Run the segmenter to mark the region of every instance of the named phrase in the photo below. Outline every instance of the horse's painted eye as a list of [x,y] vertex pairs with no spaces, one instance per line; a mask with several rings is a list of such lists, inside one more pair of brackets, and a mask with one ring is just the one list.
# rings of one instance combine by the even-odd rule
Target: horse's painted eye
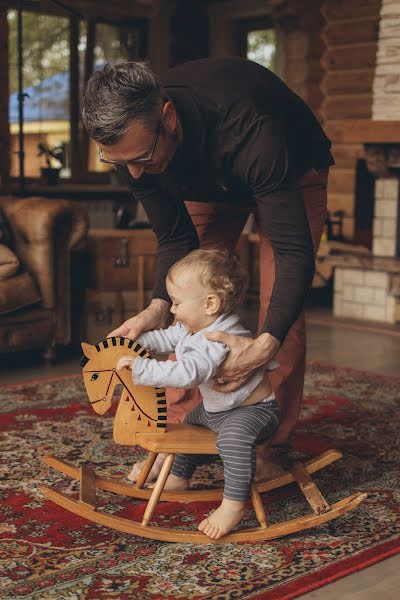
[[98,379],[99,375],[98,373],[94,373],[91,378],[91,381],[94,381]]

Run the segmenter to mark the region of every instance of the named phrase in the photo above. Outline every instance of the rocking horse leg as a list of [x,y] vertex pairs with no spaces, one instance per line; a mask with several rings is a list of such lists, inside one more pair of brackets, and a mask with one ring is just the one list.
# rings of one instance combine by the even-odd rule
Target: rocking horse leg
[[306,470],[303,464],[298,462],[292,466],[291,473],[298,484],[305,497],[315,514],[319,515],[327,512],[332,509]]
[[88,464],[84,464],[80,466],[80,495],[79,499],[80,503],[91,509],[95,509],[96,503],[96,476],[94,471]]
[[261,498],[260,494],[258,493],[255,485],[253,485],[251,489],[251,500],[253,503],[254,511],[259,522],[262,528],[265,529],[268,527],[267,518]]
[[154,512],[168,476],[174,460],[175,454],[168,454],[168,455],[164,462],[150,498],[147,505],[142,522],[142,526],[147,526]]
[[154,452],[149,452],[142,469],[139,475],[137,480],[136,485],[138,488],[142,488],[145,483],[153,465],[158,455],[158,453]]

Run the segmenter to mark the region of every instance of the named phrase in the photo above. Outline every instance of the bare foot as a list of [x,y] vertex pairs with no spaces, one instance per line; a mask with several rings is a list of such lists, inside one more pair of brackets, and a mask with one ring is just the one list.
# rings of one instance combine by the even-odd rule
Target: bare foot
[[[175,475],[171,473],[168,477],[165,483],[163,490],[168,491],[184,491],[189,489],[189,480]],[[155,483],[148,486],[150,488],[154,488]]]
[[[146,482],[148,483],[156,480],[160,472],[165,459],[168,455],[165,453],[160,453],[157,457],[147,478]],[[144,460],[137,463],[135,463],[131,471],[127,477],[129,480],[135,483],[137,480],[142,470],[146,460]]]
[[221,505],[205,519],[199,524],[198,529],[204,533],[209,537],[213,539],[218,539],[225,535],[235,527],[243,518],[245,511],[245,501],[239,501],[223,498]]

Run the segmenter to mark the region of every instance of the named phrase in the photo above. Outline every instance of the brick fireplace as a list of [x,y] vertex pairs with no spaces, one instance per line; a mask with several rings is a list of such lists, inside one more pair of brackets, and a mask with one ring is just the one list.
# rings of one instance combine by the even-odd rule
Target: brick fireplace
[[[357,255],[349,254],[334,257],[334,316],[341,317],[383,322],[394,324],[400,321],[400,170],[400,144],[367,142],[365,146],[365,155],[369,171],[375,176],[374,193],[374,207],[372,241],[372,250],[370,254]],[[381,138],[385,135],[380,130],[380,122],[370,122],[367,136]]]
[[372,231],[372,247],[371,254],[338,256],[331,262],[334,266],[334,316],[383,322],[394,324],[400,321],[400,136],[400,46],[399,42],[400,28],[400,0],[382,0],[380,13],[379,32],[373,86],[372,118],[355,121],[349,120],[344,123],[341,141],[347,143],[361,143],[364,147],[364,156],[368,170],[375,178],[374,189]]

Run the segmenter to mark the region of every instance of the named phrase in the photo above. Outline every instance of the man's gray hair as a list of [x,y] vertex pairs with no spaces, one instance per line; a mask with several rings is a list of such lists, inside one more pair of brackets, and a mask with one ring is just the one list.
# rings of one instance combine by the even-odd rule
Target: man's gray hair
[[106,64],[102,70],[94,72],[90,77],[85,87],[83,100],[82,117],[90,138],[105,145],[112,145],[118,142],[125,133],[133,120],[139,121],[143,126],[149,129],[154,129],[159,121],[165,96],[159,79],[146,62],[122,62],[113,64]]

